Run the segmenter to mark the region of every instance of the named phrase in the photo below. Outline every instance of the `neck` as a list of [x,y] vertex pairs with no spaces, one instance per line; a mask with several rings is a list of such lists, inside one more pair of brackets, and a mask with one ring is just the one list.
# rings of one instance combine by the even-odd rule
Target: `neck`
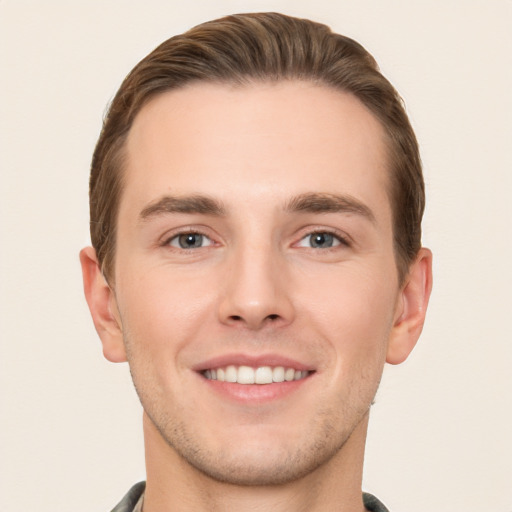
[[187,512],[191,510],[198,512],[226,512],[242,510],[249,512],[267,511],[280,512],[316,512],[328,510],[335,510],[341,512],[363,512],[361,485],[364,453],[368,416],[363,419],[343,446],[330,460],[299,479],[284,484],[272,486],[243,486],[215,480],[196,469],[178,454],[162,437],[149,418],[144,413],[144,432],[146,457],[147,482],[144,503],[144,512]]

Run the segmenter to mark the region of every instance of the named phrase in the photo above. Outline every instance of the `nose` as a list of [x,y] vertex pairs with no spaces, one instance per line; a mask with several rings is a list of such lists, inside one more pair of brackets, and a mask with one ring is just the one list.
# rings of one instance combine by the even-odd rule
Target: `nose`
[[267,326],[282,327],[293,321],[295,312],[291,298],[291,283],[287,276],[286,262],[277,250],[273,251],[271,247],[256,246],[252,245],[239,249],[227,263],[228,269],[225,275],[219,307],[219,318],[222,323],[232,326],[242,327],[251,330],[259,330]]

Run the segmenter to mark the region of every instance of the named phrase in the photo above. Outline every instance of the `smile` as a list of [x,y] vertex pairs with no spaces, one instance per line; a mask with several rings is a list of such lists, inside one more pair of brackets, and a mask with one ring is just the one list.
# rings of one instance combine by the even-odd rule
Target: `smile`
[[267,384],[296,381],[306,378],[311,372],[306,370],[299,370],[292,368],[286,368],[283,366],[263,366],[255,368],[248,366],[241,366],[229,365],[229,366],[206,370],[202,372],[203,376],[209,380],[216,380],[218,381],[250,385],[251,384],[257,384],[262,385]]

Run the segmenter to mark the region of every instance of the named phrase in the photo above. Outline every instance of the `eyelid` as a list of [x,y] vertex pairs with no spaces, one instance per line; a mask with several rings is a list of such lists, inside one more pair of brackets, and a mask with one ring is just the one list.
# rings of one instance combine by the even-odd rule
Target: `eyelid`
[[[330,227],[314,226],[316,227],[309,227],[302,230],[297,242],[292,245],[298,246],[298,244],[306,238],[313,235],[318,234],[328,234],[333,236],[339,241],[339,245],[329,248],[330,249],[334,249],[339,246],[350,247],[353,245],[353,241],[350,236],[346,233],[337,229]],[[318,250],[314,248],[310,249]]]
[[[173,236],[175,237],[170,238],[168,242],[168,246],[181,250],[196,250],[198,249],[212,246],[214,243],[208,236],[197,232],[191,233],[183,233]],[[198,246],[185,247],[181,247],[180,242],[180,238],[183,236],[192,235],[196,236],[201,237],[201,242],[207,242],[206,244],[202,244]]]
[[159,245],[165,247],[165,246],[180,250],[188,250],[182,248],[176,247],[171,245],[170,242],[174,239],[180,236],[190,234],[197,234],[202,236],[208,239],[211,243],[207,247],[213,246],[217,243],[213,236],[207,232],[211,230],[209,230],[200,226],[188,226],[176,228],[166,232],[159,240]]
[[[207,238],[211,243],[207,247],[218,245],[220,244],[211,233],[211,230],[202,226],[183,226],[168,231],[160,237],[158,245],[163,246],[171,247],[170,242],[174,239],[180,236],[192,233],[201,235]],[[329,234],[335,237],[339,241],[339,245],[350,247],[354,243],[351,237],[345,232],[331,227],[319,226],[311,226],[301,229],[295,240],[298,240],[291,245],[296,246],[307,237],[315,234],[322,233]],[[179,250],[187,250],[181,248]],[[330,248],[334,249],[337,246]]]

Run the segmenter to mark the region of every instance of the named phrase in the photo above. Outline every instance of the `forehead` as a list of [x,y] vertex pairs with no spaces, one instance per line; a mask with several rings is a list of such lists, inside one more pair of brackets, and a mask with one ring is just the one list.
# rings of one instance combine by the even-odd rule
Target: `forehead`
[[297,81],[283,81],[276,83],[257,83],[241,86],[199,83],[161,94],[144,106],[135,119],[126,144],[125,188],[121,202],[141,206],[164,194],[213,194],[226,201],[249,201],[254,198],[284,199],[286,195],[313,192],[337,192],[355,195],[364,201],[366,195],[378,195],[387,202],[388,179],[386,165],[387,160],[382,127],[376,118],[353,96],[328,87]]

